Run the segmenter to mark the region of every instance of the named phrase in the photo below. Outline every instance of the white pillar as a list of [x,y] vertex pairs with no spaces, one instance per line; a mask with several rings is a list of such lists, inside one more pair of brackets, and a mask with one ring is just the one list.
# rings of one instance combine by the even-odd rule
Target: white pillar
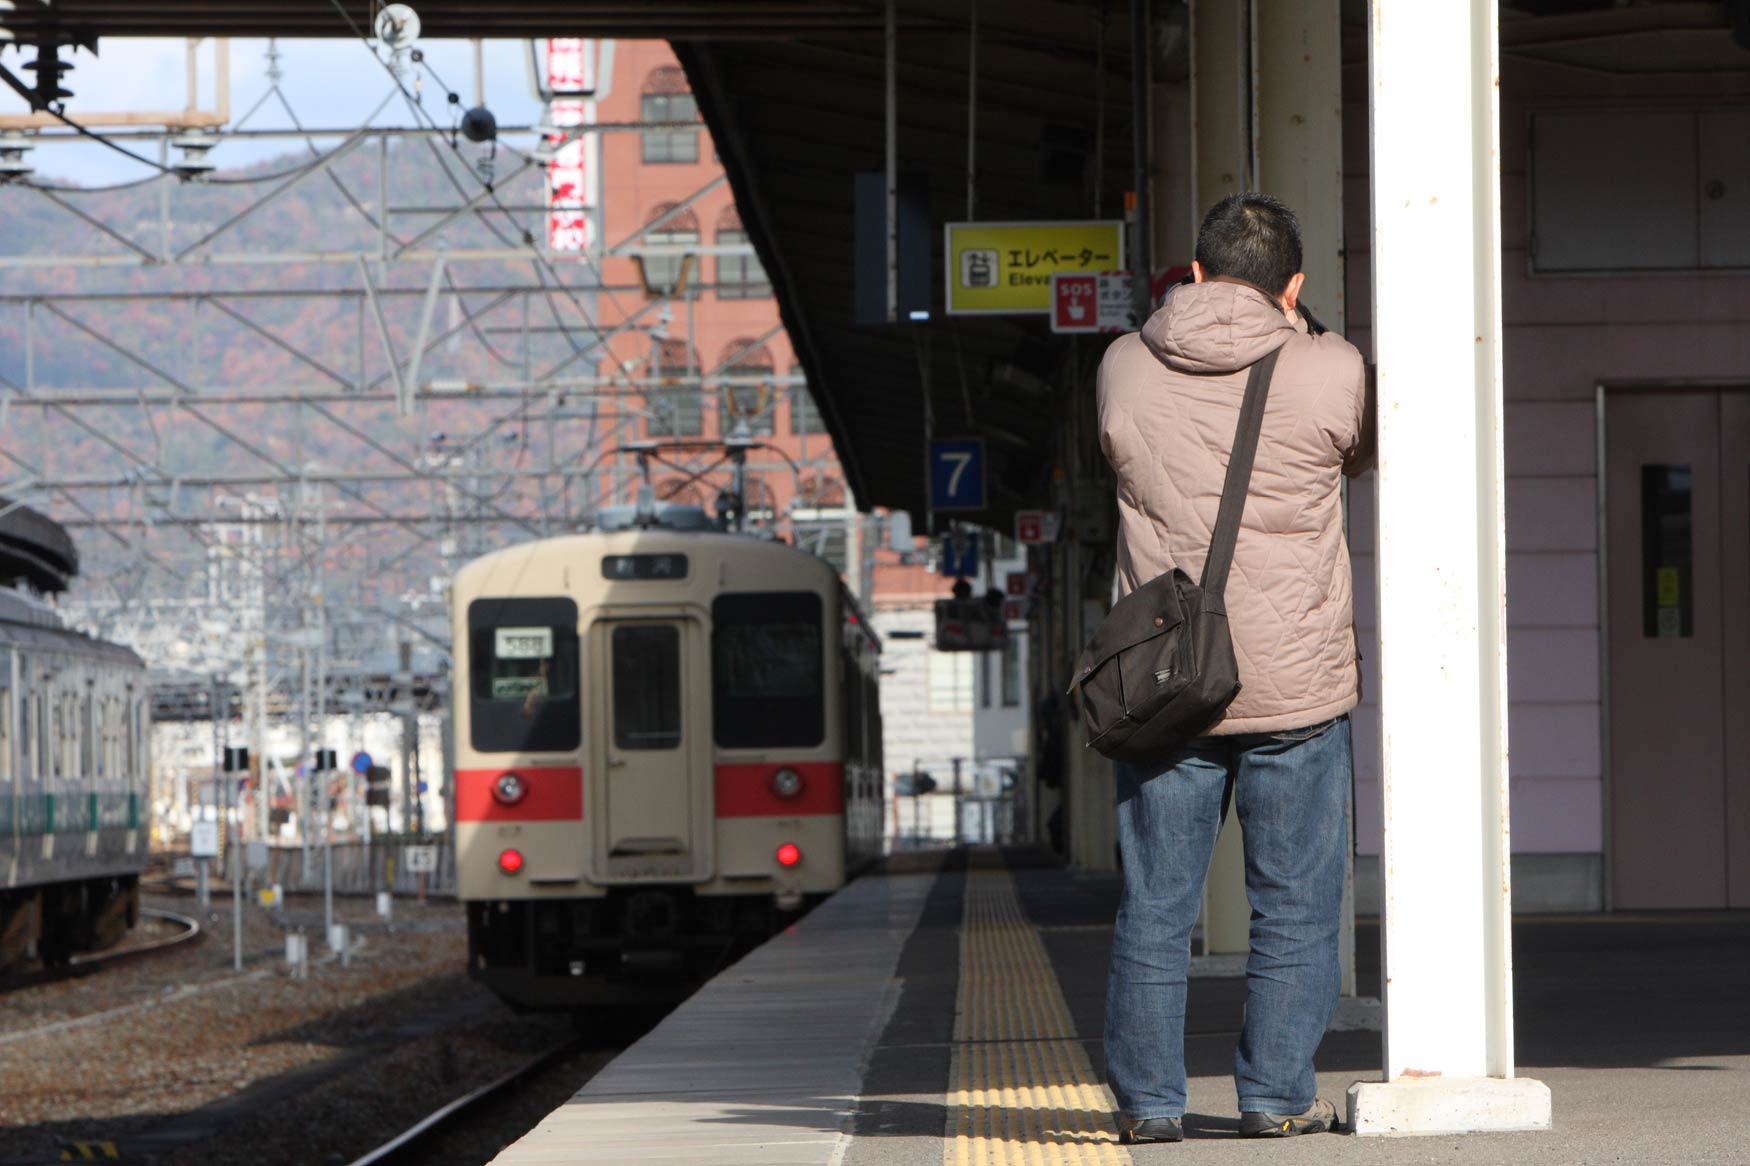
[[1372,0],[1370,20],[1374,296],[1373,325],[1379,372],[1378,582],[1381,668],[1386,1081],[1352,1086],[1348,1113],[1357,1134],[1424,1134],[1549,1127],[1551,1098],[1542,1083],[1513,1076],[1506,741],[1505,592],[1501,415],[1499,178],[1496,1]]

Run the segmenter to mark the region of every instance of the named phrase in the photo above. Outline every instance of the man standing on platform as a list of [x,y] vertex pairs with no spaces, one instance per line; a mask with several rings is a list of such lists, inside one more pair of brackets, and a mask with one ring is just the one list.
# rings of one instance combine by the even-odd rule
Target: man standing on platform
[[1343,474],[1360,474],[1371,457],[1362,357],[1343,337],[1311,327],[1297,306],[1304,279],[1298,223],[1289,208],[1269,196],[1241,193],[1216,204],[1200,225],[1192,283],[1175,287],[1141,331],[1119,338],[1104,356],[1097,387],[1101,444],[1118,480],[1118,577],[1124,594],[1177,566],[1197,579],[1208,550],[1250,365],[1279,348],[1225,598],[1242,688],[1220,722],[1164,763],[1147,769],[1115,766],[1118,832],[1124,879],[1108,987],[1105,1050],[1124,1142],[1180,1141],[1187,1094],[1183,1041],[1190,942],[1216,837],[1231,804],[1243,828],[1247,895],[1252,909],[1247,1005],[1234,1068],[1243,1136],[1289,1136],[1333,1128],[1335,1107],[1317,1096],[1313,1057],[1332,1016],[1339,992],[1338,930],[1345,875],[1351,781],[1350,710],[1358,703],[1359,678],[1340,487]]

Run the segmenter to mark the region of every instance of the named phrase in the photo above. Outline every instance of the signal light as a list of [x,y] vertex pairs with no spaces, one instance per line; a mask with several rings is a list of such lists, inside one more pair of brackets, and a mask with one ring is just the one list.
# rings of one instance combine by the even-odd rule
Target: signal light
[[778,863],[783,867],[790,868],[800,863],[802,856],[800,849],[794,843],[786,843],[778,847],[775,856]]
[[491,790],[494,799],[505,805],[513,805],[523,800],[527,793],[527,783],[516,773],[504,773],[494,781]]
[[784,767],[774,772],[770,780],[770,788],[776,796],[786,799],[793,799],[799,796],[804,787],[804,779],[795,769]]
[[521,870],[524,864],[524,858],[519,850],[512,848],[501,852],[498,863],[502,872],[508,874],[516,874]]

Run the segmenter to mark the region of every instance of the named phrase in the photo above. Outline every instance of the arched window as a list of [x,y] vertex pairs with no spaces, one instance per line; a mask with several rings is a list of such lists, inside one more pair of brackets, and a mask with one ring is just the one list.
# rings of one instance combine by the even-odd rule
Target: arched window
[[[810,435],[824,433],[824,424],[810,387],[804,384],[791,387],[791,426],[790,431],[792,435]],[[804,371],[799,364],[792,368],[792,378],[804,376]]]
[[[641,120],[645,122],[696,122],[698,118],[697,105],[683,70],[677,66],[664,66],[654,70],[646,77],[641,96]],[[655,128],[642,130],[642,158],[645,163],[696,163],[698,159],[698,133],[696,129]]]
[[800,484],[800,500],[803,506],[815,509],[841,508],[845,505],[845,489],[842,481],[825,474],[811,473],[803,475]]
[[722,384],[722,429],[725,434],[770,435],[774,433],[775,392],[772,382],[774,363],[769,350],[753,338],[739,338],[727,344],[718,359],[717,374]]
[[737,209],[733,205],[725,209],[717,222],[716,243],[720,246],[744,246],[748,250],[742,254],[718,254],[716,270],[718,299],[766,298],[771,295],[770,282],[752,246]]
[[[639,256],[643,267],[643,276],[648,293],[653,296],[672,294],[681,288],[684,273],[688,273],[687,252],[695,248],[700,241],[699,221],[693,211],[687,208],[676,209],[677,204],[670,202],[656,206],[645,221],[656,225],[643,233]],[[698,272],[698,260],[694,257],[690,269],[691,275]]]
[[[703,430],[702,389],[696,383],[655,386],[645,394],[648,416],[646,432],[649,438],[699,436]],[[698,374],[699,368],[696,354],[691,352],[685,340],[663,340],[657,349],[654,376],[659,380],[676,380]]]

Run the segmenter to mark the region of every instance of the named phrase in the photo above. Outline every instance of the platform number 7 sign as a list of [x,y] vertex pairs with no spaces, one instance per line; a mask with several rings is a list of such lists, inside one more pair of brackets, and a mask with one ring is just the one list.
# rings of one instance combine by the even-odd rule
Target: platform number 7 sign
[[986,509],[986,495],[984,445],[982,439],[973,438],[935,440],[931,443],[929,461],[931,502],[934,510],[941,511],[961,510],[973,511]]

